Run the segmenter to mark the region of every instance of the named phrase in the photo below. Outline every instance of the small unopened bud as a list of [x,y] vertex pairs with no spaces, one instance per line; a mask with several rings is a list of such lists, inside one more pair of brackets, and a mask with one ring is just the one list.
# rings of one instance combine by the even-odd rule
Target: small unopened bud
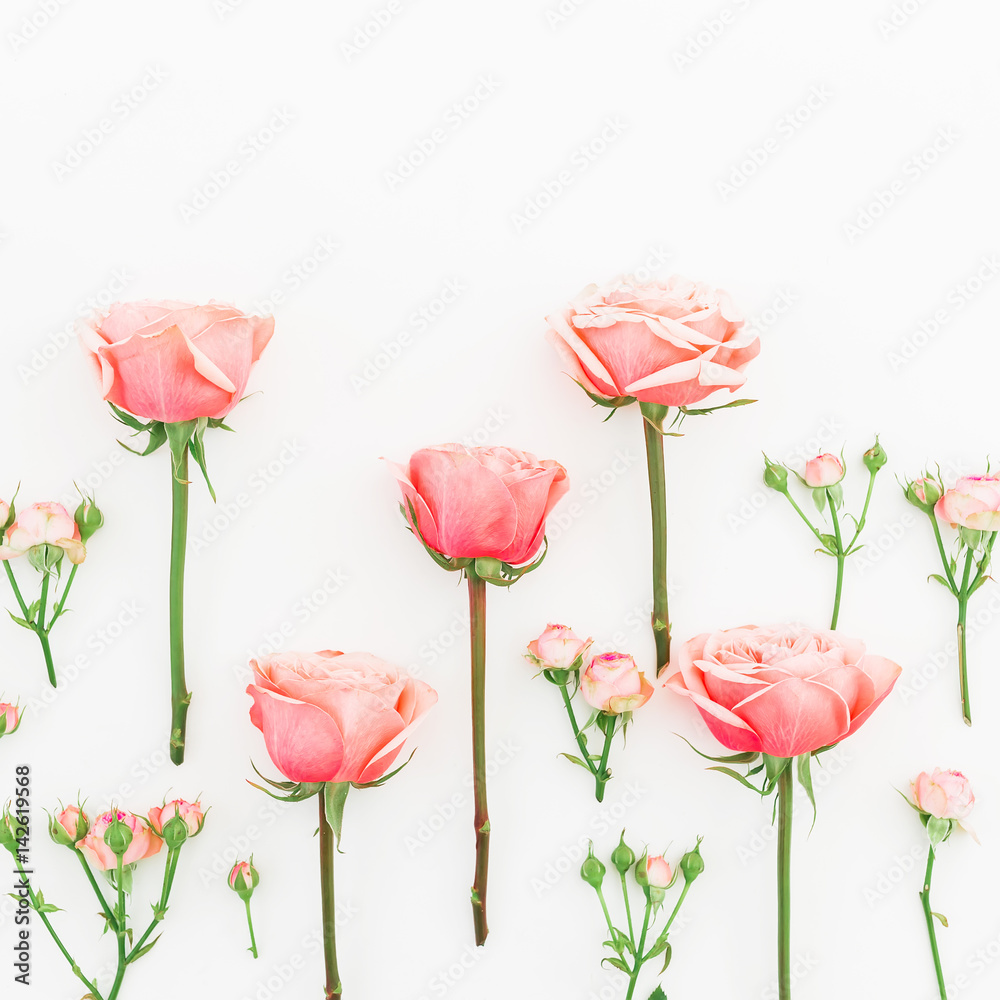
[[869,450],[864,453],[863,460],[866,467],[869,471],[873,473],[884,467],[888,460],[886,453],[880,444],[876,435],[875,443]]
[[228,880],[229,886],[245,901],[250,899],[254,890],[259,883],[259,873],[253,865],[251,856],[250,861],[238,861],[231,870]]
[[581,867],[580,872],[581,878],[597,890],[601,887],[606,871],[604,864],[594,855],[592,842],[590,842],[588,856]]
[[17,830],[19,829],[19,824],[11,812],[8,803],[0,817],[0,847],[5,849],[13,855],[16,855],[18,848]]
[[804,477],[805,484],[814,489],[822,489],[832,487],[841,482],[845,475],[845,469],[839,457],[830,453],[824,453],[806,462]]
[[689,883],[693,881],[703,872],[705,867],[703,858],[700,853],[700,848],[701,838],[699,838],[695,848],[684,855],[680,863],[681,871],[686,882]]
[[80,807],[72,805],[49,817],[49,833],[52,840],[59,845],[75,848],[77,842],[87,835],[90,829],[90,820]]
[[190,803],[182,799],[166,802],[163,806],[150,809],[148,815],[150,826],[157,835],[162,838],[169,849],[176,849],[182,846],[187,839],[200,833],[205,821],[205,812],[199,802]]
[[74,520],[79,530],[81,540],[85,545],[90,537],[104,525],[104,515],[94,502],[85,498],[79,505],[74,514]]
[[773,462],[765,455],[765,468],[763,476],[763,481],[767,487],[782,493],[787,493],[787,488],[788,470],[783,466]]
[[939,482],[929,477],[923,477],[907,484],[906,491],[906,499],[913,505],[927,512],[931,511],[944,492],[943,487]]
[[11,734],[16,731],[20,724],[22,719],[22,713],[19,705],[2,702],[0,702],[0,737]]
[[623,874],[635,863],[636,857],[633,850],[624,842],[624,831],[623,829],[619,844],[611,855],[611,861],[619,873]]
[[105,831],[103,838],[104,842],[116,857],[121,857],[126,853],[133,838],[133,834],[130,828],[120,818],[116,812],[111,822]]

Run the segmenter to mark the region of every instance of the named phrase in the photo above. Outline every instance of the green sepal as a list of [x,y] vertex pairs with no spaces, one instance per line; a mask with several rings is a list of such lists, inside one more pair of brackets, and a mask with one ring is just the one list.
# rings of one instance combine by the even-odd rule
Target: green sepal
[[208,424],[208,418],[201,417],[196,422],[196,428],[190,440],[190,452],[201,470],[213,502],[218,501],[207,470],[204,441],[204,434]]
[[[927,816],[926,820],[924,820],[927,832],[932,848],[935,848],[948,839],[952,832],[954,826],[953,821],[933,816]],[[921,814],[923,819],[925,814]]]
[[813,809],[813,820],[809,830],[811,834],[817,818],[817,811],[811,775],[811,765],[812,755],[809,753],[800,755],[797,759],[797,774],[799,783],[805,790]]
[[832,555],[838,555],[838,547],[836,538],[832,534],[822,533],[819,536],[824,545],[827,552]]
[[148,430],[153,421],[145,423],[141,421],[133,415],[109,402],[108,404],[115,418],[121,423],[129,427],[137,432],[142,432]]
[[372,781],[363,783],[357,782],[351,782],[355,788],[361,789],[366,788],[379,787],[403,770],[410,762],[416,752],[416,747],[407,759],[400,766],[376,779]]
[[735,779],[742,785],[760,795],[766,795],[768,790],[763,790],[757,787],[748,780],[742,775],[728,767],[720,766],[713,766],[706,770],[717,771],[727,775]]
[[827,505],[827,492],[826,488],[813,488],[812,493],[813,501],[816,508],[820,514],[823,514]]
[[604,420],[610,419],[616,409],[630,404],[636,401],[635,397],[626,395],[614,397],[608,397],[592,392],[586,388],[584,384],[577,379],[571,379],[582,389],[593,402],[596,405],[613,409],[611,413]]
[[[649,959],[657,957],[670,949],[670,945],[668,937],[664,936],[657,939],[652,947],[643,958],[644,962]],[[667,961],[669,962],[669,957]]]
[[620,958],[605,957],[602,961],[601,964],[607,963],[628,975],[630,975],[631,971],[626,963]]
[[[664,430],[664,422],[669,414],[669,407],[659,404],[649,402],[641,401],[640,408],[644,421],[661,435],[670,433]],[[673,427],[677,420],[676,416],[670,426]]]
[[561,753],[558,755],[564,757],[571,762],[587,770],[593,774],[593,768],[586,763],[585,761],[578,757],[568,753]]
[[[470,558],[455,559],[446,557],[428,545],[419,527],[415,509],[411,500],[406,497],[406,508],[401,502],[399,506],[400,512],[407,524],[407,528],[418,538],[428,554],[442,568],[449,571],[458,571],[463,570],[473,564],[474,560]],[[407,518],[407,510],[409,510],[409,518]]]
[[251,760],[251,766],[258,776],[270,786],[286,793],[282,795],[273,793],[266,788],[247,779],[249,784],[273,798],[280,801],[303,801],[319,793],[324,787],[324,782],[316,782],[308,783],[304,782],[274,781],[263,775],[256,767]]
[[16,623],[25,628],[33,631],[35,630],[33,625],[24,619],[19,617],[8,611],[10,618]]
[[471,561],[472,565],[466,568],[467,575],[473,573],[486,582],[500,587],[510,587],[523,576],[539,567],[545,559],[548,549],[548,540],[545,536],[540,555],[532,562],[523,566],[515,566],[491,557],[480,557]]
[[337,851],[340,852],[340,845],[343,820],[343,814],[347,796],[351,786],[351,782],[326,782],[324,788],[325,818],[334,833]]
[[179,479],[178,474],[187,449],[198,424],[198,420],[189,420],[166,423],[164,425],[168,446],[171,453],[174,478],[179,482],[188,482]]
[[604,944],[621,955],[627,950],[634,955],[634,948],[630,939],[626,934],[617,928],[612,927],[613,940],[605,941]]
[[936,573],[928,574],[927,581],[934,580],[943,586],[951,592],[954,593],[952,586],[946,578],[941,575]]
[[704,408],[693,408],[685,406],[678,407],[684,417],[706,415],[719,410],[747,405],[755,403],[757,399],[741,398],[730,402],[716,406]]
[[750,763],[756,760],[760,756],[759,752],[744,752],[726,756],[711,756],[701,752],[682,736],[675,734],[680,738],[696,753],[704,759],[723,764],[742,763]]
[[767,754],[763,754],[767,777],[769,784],[775,783],[780,776],[791,763],[791,758],[776,757]]

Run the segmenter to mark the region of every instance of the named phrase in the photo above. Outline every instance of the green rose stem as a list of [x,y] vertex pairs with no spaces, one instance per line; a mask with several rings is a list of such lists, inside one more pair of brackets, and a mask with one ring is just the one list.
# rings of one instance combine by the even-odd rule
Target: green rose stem
[[95,877],[91,868],[81,850],[74,848],[74,852],[77,856],[92,888],[97,896],[102,908],[102,913],[111,929],[117,933],[118,927],[118,922],[113,910],[108,903],[103,894]]
[[489,933],[487,919],[486,899],[489,857],[490,823],[488,810],[485,738],[486,632],[486,583],[475,571],[474,564],[466,569],[469,588],[471,654],[471,682],[474,796],[474,823],[476,838],[476,852],[475,875],[471,893],[476,944],[483,946]]
[[657,404],[641,402],[640,407],[643,418],[652,517],[653,577],[653,609],[651,618],[656,651],[657,677],[661,674],[668,664],[670,656],[670,623],[668,605],[667,574],[667,521],[664,452],[661,427],[668,408]]
[[183,763],[185,754],[186,720],[191,695],[186,686],[184,666],[183,615],[184,591],[184,570],[187,540],[188,512],[188,446],[185,445],[175,468],[172,467],[172,509],[169,598],[171,683],[171,716],[170,759],[176,766]]
[[778,780],[778,906],[778,968],[779,1000],[791,1000],[790,950],[791,905],[790,892],[790,873],[792,834],[793,785],[792,766],[790,761],[785,764]]
[[[104,1000],[94,983],[88,980],[58,935],[48,918],[48,914],[39,908],[41,906],[35,893],[28,885],[28,893],[32,908],[39,916],[51,937],[69,964],[76,978],[85,985],[92,996],[97,1000]],[[13,854],[17,871],[24,883],[28,884],[28,878],[22,865]]]
[[957,626],[959,678],[963,720],[968,727],[972,725],[968,680],[967,663],[966,624],[967,607],[969,595],[969,579],[974,558],[974,550],[970,547],[967,552],[961,587],[958,594],[958,604],[959,610]]
[[605,741],[600,766],[595,766],[592,760],[584,737],[578,725],[566,684],[559,683],[565,707],[570,720],[575,738],[582,755],[582,760],[594,776],[596,784],[595,794],[597,801],[602,802],[605,791],[605,787],[610,776],[607,772],[607,762],[614,733],[614,716],[608,716],[612,721],[610,728],[605,733]]
[[647,898],[643,923],[635,956],[635,963],[630,974],[629,987],[626,996],[626,1000],[632,999],[644,957],[643,953],[650,920],[652,905],[651,900]]
[[[9,581],[16,598],[24,620],[36,634],[42,647],[48,678],[51,686],[55,687],[57,682],[55,676],[54,665],[47,633],[44,627],[44,618],[48,592],[48,571],[43,571],[43,579],[37,620],[33,623],[29,619],[29,610],[22,596],[9,561],[4,560],[4,567]],[[61,610],[65,599],[65,595],[52,619],[53,623]],[[67,592],[70,587],[67,583]]]
[[130,963],[139,957],[144,944],[166,915],[169,898],[175,876],[181,848],[168,849],[168,854],[165,866],[160,900],[158,906],[154,907],[154,915],[151,922],[134,946],[129,951],[126,958],[126,964]]
[[606,784],[610,777],[607,766],[610,749],[615,730],[615,725],[618,718],[614,715],[602,713],[603,719],[597,724],[604,727],[605,739],[600,764],[595,772],[596,784],[595,796],[598,802],[602,802],[604,797]]
[[941,1000],[947,1000],[947,992],[940,959],[934,922],[935,918],[930,904],[930,892],[935,854],[934,844],[930,844],[923,886],[920,895],[925,916],[940,996]]
[[116,932],[118,951],[118,964],[116,976],[107,1000],[116,1000],[123,981],[127,963],[126,936],[128,932],[126,924],[125,897],[123,882],[123,853],[117,855],[116,883],[117,895],[116,913],[118,924]]
[[327,819],[326,802],[327,795],[324,793],[317,796],[319,803],[319,835],[321,878],[322,918],[326,977],[325,1000],[340,1000],[342,987],[337,965],[335,926],[335,897],[334,874],[335,834]]
[[844,576],[845,550],[843,543],[839,521],[837,516],[835,503],[828,488],[826,492],[836,544],[837,573],[834,603],[830,628],[831,630],[836,629],[839,617]]
[[246,909],[247,920],[251,943],[251,950],[253,958],[256,959],[259,957],[257,948],[252,920],[250,904],[250,899],[248,898],[244,900]]

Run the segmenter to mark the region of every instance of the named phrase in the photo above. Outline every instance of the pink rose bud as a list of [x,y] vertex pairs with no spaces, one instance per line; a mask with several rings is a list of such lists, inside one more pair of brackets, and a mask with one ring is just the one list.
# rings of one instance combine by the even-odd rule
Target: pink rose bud
[[988,476],[961,477],[935,504],[935,514],[939,520],[949,522],[952,526],[990,532],[1000,530],[1000,477]]
[[112,847],[105,842],[105,835],[110,827],[123,824],[131,834],[131,838],[122,856],[122,863],[126,865],[135,863],[158,853],[162,846],[162,841],[145,821],[131,813],[121,810],[107,812],[98,817],[93,827],[86,836],[81,839],[77,845],[89,862],[102,871],[116,870],[118,859]]
[[640,671],[630,655],[616,652],[610,652],[595,657],[583,672],[581,679],[581,691],[584,698],[592,707],[606,713],[616,715],[633,711],[646,703],[652,695],[653,688]]
[[10,735],[19,727],[21,719],[21,711],[19,706],[4,702],[0,702],[0,736]]
[[50,837],[58,844],[69,847],[73,847],[90,831],[90,821],[88,817],[79,806],[71,805],[50,817],[49,828]]
[[582,667],[584,658],[593,642],[592,638],[583,641],[567,626],[556,624],[549,624],[540,636],[529,643],[526,659],[544,669],[551,670],[577,670]]
[[838,457],[829,453],[824,453],[810,460],[806,464],[804,477],[806,485],[812,488],[827,488],[835,485],[843,479],[845,474],[844,466]]
[[962,820],[970,814],[974,805],[975,798],[968,780],[960,771],[934,769],[931,773],[921,772],[911,783],[911,792],[914,804],[923,813],[942,819]]
[[231,888],[245,900],[249,899],[259,882],[259,873],[253,865],[252,858],[249,862],[245,861],[238,861],[231,870],[228,881]]
[[169,848],[178,848],[190,837],[196,836],[203,828],[205,815],[200,802],[190,803],[182,799],[167,802],[161,807],[154,807],[149,810],[148,817],[150,825],[157,836],[162,837]]
[[5,544],[0,545],[0,560],[8,560],[27,553],[32,564],[38,570],[55,568],[64,553],[73,564],[83,563],[86,553],[79,529],[74,519],[62,505],[52,502],[35,503],[21,512],[7,530]]
[[662,856],[648,856],[646,862],[646,870],[647,884],[652,888],[666,889],[671,884],[673,877],[671,866]]

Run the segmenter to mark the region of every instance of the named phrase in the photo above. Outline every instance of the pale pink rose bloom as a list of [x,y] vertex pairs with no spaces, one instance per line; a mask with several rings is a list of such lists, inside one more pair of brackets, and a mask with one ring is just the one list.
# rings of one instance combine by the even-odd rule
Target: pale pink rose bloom
[[103,398],[138,417],[170,423],[195,419],[225,417],[242,398],[251,371],[273,334],[274,320],[270,317],[247,316],[231,305],[212,302],[204,306],[180,302],[143,300],[116,304],[80,327],[80,339],[102,381]]
[[527,659],[544,669],[555,670],[570,670],[577,661],[585,657],[593,642],[592,637],[582,641],[567,625],[549,624],[540,636],[528,644]]
[[406,467],[388,463],[402,490],[407,519],[414,527],[407,501],[414,507],[419,532],[429,547],[450,558],[494,557],[512,565],[527,563],[536,556],[544,540],[546,516],[570,487],[565,469],[555,460],[540,460],[529,452],[500,446],[467,448],[458,444],[446,444],[419,450],[412,455]]
[[673,670],[665,684],[694,703],[714,737],[725,746],[737,752],[760,751],[771,756],[789,758],[836,744],[861,726],[892,689],[902,669],[889,659],[866,653],[864,643],[833,631],[804,629],[790,624],[764,627],[750,626],[702,634],[681,645],[672,661]]
[[128,827],[133,834],[133,838],[122,858],[123,865],[135,863],[158,853],[162,846],[162,841],[144,820],[130,812],[119,810],[115,813],[109,811],[99,816],[88,834],[78,842],[77,846],[90,863],[101,870],[116,870],[118,861],[117,857],[104,840],[105,833],[117,814],[117,819]]
[[200,832],[204,823],[204,812],[200,802],[190,803],[182,799],[177,799],[165,803],[162,807],[152,807],[148,813],[149,822],[156,834],[162,837],[163,833],[163,827],[172,820],[179,817],[185,822],[190,836],[194,836]]
[[251,722],[263,733],[267,750],[276,767],[292,782],[373,782],[387,772],[415,726],[438,699],[432,687],[368,653],[323,650],[315,653],[284,652],[250,661],[256,680],[245,690],[255,699],[250,711]]
[[646,864],[646,874],[649,887],[665,889],[670,885],[673,875],[671,867],[663,856],[648,856]]
[[16,729],[19,723],[21,715],[20,706],[13,704],[4,702],[0,702],[0,735],[8,735]]
[[5,544],[0,545],[0,560],[6,560],[23,555],[37,545],[47,544],[63,549],[70,561],[75,564],[83,563],[86,553],[79,530],[73,518],[62,505],[52,502],[35,503],[20,512],[14,522],[7,530]]
[[639,400],[668,406],[691,405],[723,387],[731,392],[745,383],[744,369],[759,352],[759,339],[744,326],[744,319],[726,292],[675,275],[664,282],[638,284],[625,277],[600,288],[591,284],[562,311],[545,317],[549,325],[549,339],[566,363],[568,373],[590,393],[608,398],[629,395]]
[[964,820],[971,812],[975,802],[975,798],[969,781],[960,771],[935,769],[931,772],[921,772],[911,783],[911,793],[914,804],[923,812],[942,819]]
[[937,502],[934,509],[938,519],[949,523],[954,527],[960,527],[991,532],[1000,530],[1000,478],[988,476],[961,477],[952,489],[947,490]]
[[844,477],[845,471],[841,460],[835,455],[828,453],[824,453],[810,460],[806,464],[804,478],[807,486],[814,488],[821,488],[830,487],[840,482]]
[[610,652],[594,657],[582,673],[580,689],[585,701],[597,710],[616,715],[633,711],[647,703],[653,693],[653,688],[639,669],[630,655],[616,652]]
[[86,814],[77,805],[71,805],[55,815],[55,821],[65,832],[74,843],[77,839],[77,831],[82,828],[89,830],[90,822]]

